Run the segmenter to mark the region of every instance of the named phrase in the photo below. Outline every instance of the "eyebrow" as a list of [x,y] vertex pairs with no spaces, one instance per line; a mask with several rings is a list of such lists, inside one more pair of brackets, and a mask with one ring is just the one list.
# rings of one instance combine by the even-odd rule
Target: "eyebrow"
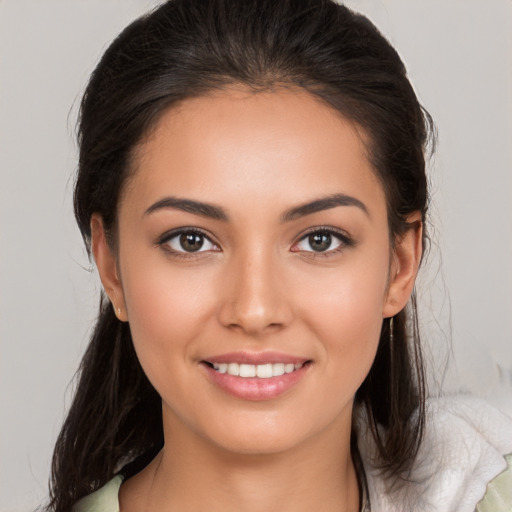
[[[368,210],[364,203],[357,198],[340,193],[317,199],[301,205],[292,208],[283,213],[280,219],[281,223],[286,223],[311,214],[325,210],[341,206],[350,206],[359,208],[369,216]],[[166,197],[151,205],[143,214],[148,215],[156,211],[169,208],[176,209],[189,213],[222,221],[228,221],[229,217],[223,208],[212,204],[193,200],[174,197]]]
[[299,206],[293,208],[285,212],[281,217],[281,223],[292,221],[304,216],[312,214],[321,211],[334,208],[340,206],[349,206],[356,207],[362,210],[365,214],[369,216],[369,213],[367,208],[363,202],[356,198],[348,195],[340,193],[317,199]]
[[223,221],[228,221],[228,216],[223,208],[215,205],[188,199],[183,199],[175,197],[167,197],[156,202],[145,211],[144,215],[148,215],[156,211],[163,209],[171,208],[180,210],[197,215]]

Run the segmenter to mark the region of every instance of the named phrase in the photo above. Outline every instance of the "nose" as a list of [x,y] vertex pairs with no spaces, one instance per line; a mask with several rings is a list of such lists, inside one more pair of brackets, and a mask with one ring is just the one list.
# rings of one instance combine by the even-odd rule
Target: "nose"
[[258,336],[269,332],[283,329],[290,323],[293,315],[288,295],[282,281],[278,264],[271,256],[254,252],[234,259],[226,268],[221,305],[219,311],[219,320],[224,326],[234,330],[238,330],[252,336]]

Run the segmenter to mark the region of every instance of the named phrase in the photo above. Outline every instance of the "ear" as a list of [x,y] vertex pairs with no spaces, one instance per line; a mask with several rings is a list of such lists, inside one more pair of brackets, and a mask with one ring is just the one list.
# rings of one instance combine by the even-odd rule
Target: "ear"
[[421,213],[417,211],[408,217],[407,221],[410,227],[401,238],[396,240],[392,256],[392,261],[390,271],[390,280],[383,310],[383,318],[390,317],[395,315],[405,307],[412,293],[419,267],[422,255],[422,239],[423,227]]
[[105,291],[111,301],[114,312],[119,320],[124,321],[128,321],[124,297],[124,295],[117,265],[117,260],[108,243],[101,215],[93,214],[90,221],[91,233],[92,250],[101,281]]

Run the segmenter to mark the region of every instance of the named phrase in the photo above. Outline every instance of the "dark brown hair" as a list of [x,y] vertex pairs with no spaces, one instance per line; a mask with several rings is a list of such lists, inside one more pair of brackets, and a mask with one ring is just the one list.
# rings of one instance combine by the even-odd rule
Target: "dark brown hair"
[[[418,102],[397,52],[367,19],[330,0],[170,0],[126,28],[109,47],[91,77],[81,104],[79,127],[80,156],[74,197],[76,218],[88,250],[90,246],[90,220],[93,213],[101,214],[111,244],[115,244],[118,199],[130,172],[135,147],[156,123],[159,116],[177,102],[236,83],[258,91],[285,85],[304,89],[357,123],[367,135],[369,157],[386,193],[391,244],[408,229],[407,215],[420,211],[425,222],[428,201],[424,154],[432,129],[431,119]],[[103,485],[128,462],[128,473],[140,469],[163,445],[161,399],[146,378],[133,348],[129,325],[118,321],[103,295],[97,323],[79,371],[75,397],[59,437],[53,457],[50,510],[67,512],[78,499]],[[416,312],[414,307],[395,316],[392,347],[390,343],[389,321],[385,319],[375,361],[355,400],[365,409],[380,455],[379,465],[392,477],[400,476],[413,462],[421,439],[424,420],[425,387]]]

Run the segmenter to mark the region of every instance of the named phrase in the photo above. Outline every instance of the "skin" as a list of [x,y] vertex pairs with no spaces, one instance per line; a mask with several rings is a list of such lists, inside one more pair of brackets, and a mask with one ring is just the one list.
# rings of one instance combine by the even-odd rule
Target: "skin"
[[[166,112],[137,150],[134,174],[126,186],[119,205],[118,243],[115,251],[108,246],[100,217],[96,215],[91,220],[94,257],[105,289],[121,321],[129,321],[135,347],[144,371],[162,398],[165,449],[146,469],[122,485],[120,495],[121,512],[146,510],[266,511],[358,511],[360,497],[349,446],[354,395],[373,364],[383,318],[399,313],[410,297],[421,255],[421,226],[419,213],[409,219],[414,225],[391,250],[383,189],[365,154],[364,135],[354,124],[304,91],[280,89],[272,92],[252,93],[239,88],[188,100]],[[244,400],[223,391],[211,381],[202,361],[218,354],[244,350],[250,353],[277,351],[310,361],[302,379],[284,394],[269,400]],[[205,202],[222,208],[229,220],[215,219],[169,207],[147,211],[157,202],[169,196]],[[282,222],[285,211],[334,194],[346,194],[365,205],[335,206]],[[202,230],[209,239],[198,253],[186,253],[179,244],[179,236],[162,241],[163,234],[183,226]],[[311,230],[336,230],[327,251],[314,251],[308,238]]]

